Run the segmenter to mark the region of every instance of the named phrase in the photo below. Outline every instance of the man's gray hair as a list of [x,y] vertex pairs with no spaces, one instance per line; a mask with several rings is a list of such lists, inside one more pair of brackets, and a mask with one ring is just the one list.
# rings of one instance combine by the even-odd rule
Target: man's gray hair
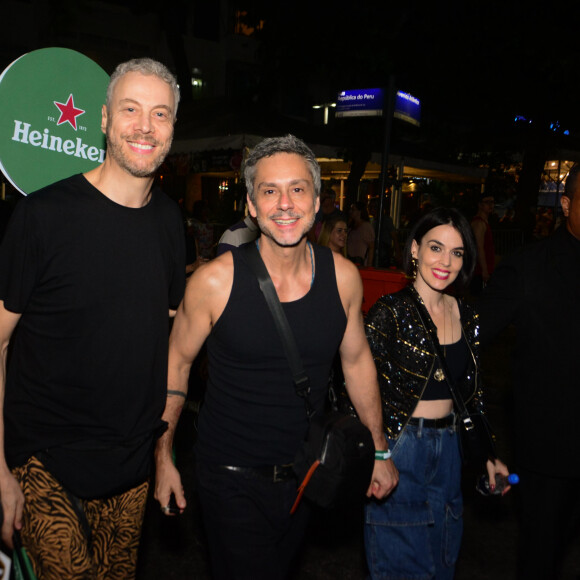
[[270,157],[278,153],[296,154],[304,158],[312,176],[315,193],[315,199],[319,197],[321,186],[321,170],[313,152],[302,140],[290,134],[280,137],[267,138],[260,142],[251,152],[245,161],[243,170],[246,187],[250,200],[255,203],[254,181],[256,173],[256,166],[259,161],[266,157]]
[[166,66],[161,63],[150,58],[138,58],[119,64],[115,69],[110,78],[106,96],[106,104],[107,110],[110,110],[111,101],[114,88],[120,78],[126,74],[132,72],[136,72],[147,76],[153,75],[165,82],[171,87],[174,95],[174,107],[173,116],[175,122],[178,105],[180,98],[180,93],[176,78]]

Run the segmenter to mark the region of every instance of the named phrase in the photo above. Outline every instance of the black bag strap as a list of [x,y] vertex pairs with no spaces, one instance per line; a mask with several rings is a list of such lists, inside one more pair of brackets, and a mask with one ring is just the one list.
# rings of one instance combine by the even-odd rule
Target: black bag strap
[[414,291],[411,290],[410,294],[418,313],[419,318],[423,326],[427,331],[430,337],[433,348],[438,359],[446,381],[448,385],[459,415],[464,422],[467,429],[472,429],[473,425],[464,401],[452,378],[450,373],[436,333],[436,330],[433,324],[431,326],[427,325],[423,315],[422,310],[426,308],[418,299],[415,295]]
[[315,414],[309,400],[310,388],[310,380],[304,369],[300,355],[294,337],[270,276],[256,245],[253,241],[243,247],[248,264],[256,276],[261,290],[265,298],[272,315],[283,344],[284,350],[290,366],[297,395],[304,399],[308,420]]

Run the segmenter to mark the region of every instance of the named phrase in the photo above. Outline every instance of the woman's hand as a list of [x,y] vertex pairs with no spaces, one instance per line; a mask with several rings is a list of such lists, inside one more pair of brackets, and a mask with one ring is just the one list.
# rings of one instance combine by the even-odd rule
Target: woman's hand
[[[489,486],[491,491],[495,490],[496,482],[496,475],[501,475],[506,477],[510,474],[509,470],[505,464],[501,460],[496,458],[497,459],[487,461],[486,465],[489,481]],[[507,485],[501,495],[505,495],[511,488],[511,486]]]

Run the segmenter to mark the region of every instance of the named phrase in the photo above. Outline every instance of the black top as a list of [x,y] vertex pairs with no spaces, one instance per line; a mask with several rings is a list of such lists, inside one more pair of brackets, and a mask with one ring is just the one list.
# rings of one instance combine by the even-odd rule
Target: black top
[[5,401],[6,448],[9,464],[19,465],[39,449],[65,445],[103,446],[130,445],[132,441],[140,441],[162,427],[161,417],[166,397],[168,309],[179,305],[184,289],[184,261],[183,228],[178,206],[159,190],[153,190],[150,202],[142,208],[129,208],[115,203],[95,188],[81,175],[76,175],[30,195],[18,203],[0,251],[0,297],[8,310],[22,314],[13,338],[13,349],[9,363]]
[[[200,412],[197,454],[200,459],[208,463],[247,466],[284,464],[292,461],[307,428],[305,405],[296,393],[290,368],[272,316],[255,276],[246,263],[244,251],[233,247],[234,277],[232,291],[224,311],[215,325],[207,341],[209,377],[205,400]],[[315,279],[309,292],[299,300],[282,304],[295,338],[303,364],[311,383],[311,402],[315,409],[322,410],[327,388],[330,368],[346,327],[346,317],[338,291],[332,253],[329,249],[313,245],[315,261]]]
[[[463,378],[467,369],[470,355],[467,343],[463,334],[458,342],[451,344],[441,345],[452,380],[452,384],[458,384]],[[433,372],[428,381],[424,392],[421,398],[423,400],[430,400],[451,399],[452,396],[446,380],[437,381]],[[439,367],[436,359],[434,368],[436,371]]]

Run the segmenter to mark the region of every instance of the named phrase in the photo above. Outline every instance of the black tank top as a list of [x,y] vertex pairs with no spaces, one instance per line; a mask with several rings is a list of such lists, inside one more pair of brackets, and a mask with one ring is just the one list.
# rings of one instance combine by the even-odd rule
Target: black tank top
[[[307,428],[304,402],[296,394],[289,365],[271,314],[254,275],[246,263],[244,252],[233,248],[234,276],[232,290],[227,305],[207,340],[209,378],[204,402],[200,411],[197,456],[200,460],[211,463],[250,466],[291,463]],[[331,365],[346,328],[346,317],[338,292],[333,256],[329,249],[314,245],[315,267],[314,283],[302,299],[282,304],[301,354],[302,361],[311,383],[311,402],[319,411],[323,408]]]
[[[467,369],[469,358],[469,349],[465,338],[462,333],[461,339],[453,344],[445,345],[445,355],[446,363],[453,380],[454,384],[458,384],[461,380]],[[434,377],[432,372],[424,392],[421,398],[423,400],[428,400],[451,399],[451,393],[448,386],[447,381],[437,381]],[[439,368],[436,359],[434,369]]]

